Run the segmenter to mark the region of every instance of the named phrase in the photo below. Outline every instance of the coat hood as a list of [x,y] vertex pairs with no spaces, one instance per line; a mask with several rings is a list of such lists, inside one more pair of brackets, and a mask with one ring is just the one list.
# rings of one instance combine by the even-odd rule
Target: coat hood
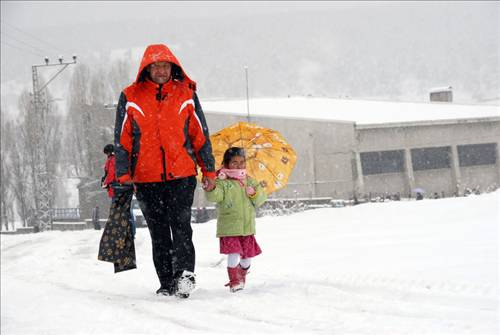
[[163,44],[154,44],[147,47],[142,58],[136,80],[136,84],[145,80],[147,76],[146,67],[154,62],[165,61],[172,63],[172,79],[174,79],[185,82],[190,87],[195,90],[196,88],[196,83],[189,78],[184,71],[178,60],[167,46]]

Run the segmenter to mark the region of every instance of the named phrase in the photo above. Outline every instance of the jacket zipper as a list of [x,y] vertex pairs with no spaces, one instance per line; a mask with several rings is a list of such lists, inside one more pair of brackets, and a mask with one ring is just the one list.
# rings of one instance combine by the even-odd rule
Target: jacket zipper
[[159,114],[161,107],[162,98],[161,93],[163,84],[159,84],[158,89],[158,91],[156,95],[156,100],[158,101],[158,105],[157,112],[158,110],[157,117],[157,134],[160,141],[160,148],[162,159],[162,163],[163,173],[161,173],[161,178],[162,182],[167,180],[166,167],[166,160],[165,151],[161,143],[162,143],[161,138],[159,127]]
[[166,166],[165,151],[163,147],[164,146],[160,146],[160,150],[162,153],[162,157],[163,173],[162,172],[161,177],[162,181],[166,181]]

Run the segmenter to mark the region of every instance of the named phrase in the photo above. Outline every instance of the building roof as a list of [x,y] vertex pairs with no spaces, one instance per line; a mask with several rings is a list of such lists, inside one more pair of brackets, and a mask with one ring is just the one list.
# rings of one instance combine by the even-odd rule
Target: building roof
[[444,87],[438,87],[432,88],[430,89],[430,93],[435,93],[446,92],[450,92],[452,91],[452,87],[450,86],[446,86]]
[[[469,105],[439,102],[397,102],[339,99],[307,97],[291,97],[289,98],[262,98],[250,99],[249,103],[250,111],[250,117],[270,117],[317,120],[353,122],[359,125],[368,125],[397,124],[410,122],[415,123],[429,123],[429,121],[454,122],[465,121],[469,119],[477,120],[486,118],[500,120],[500,105]],[[202,102],[205,113],[214,114],[247,115],[247,100],[207,101]]]

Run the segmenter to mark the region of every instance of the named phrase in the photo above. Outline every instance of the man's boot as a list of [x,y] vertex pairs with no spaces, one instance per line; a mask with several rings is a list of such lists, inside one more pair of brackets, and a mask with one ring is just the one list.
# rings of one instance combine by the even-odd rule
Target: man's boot
[[192,272],[185,270],[183,272],[177,280],[176,290],[175,291],[175,295],[180,298],[188,298],[191,292],[195,289],[196,285],[195,274]]

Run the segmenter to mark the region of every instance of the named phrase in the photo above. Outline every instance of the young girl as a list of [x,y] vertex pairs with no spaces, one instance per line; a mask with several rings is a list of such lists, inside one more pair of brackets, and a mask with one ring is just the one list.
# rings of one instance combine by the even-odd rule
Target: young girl
[[227,270],[230,282],[225,286],[229,286],[231,292],[235,292],[244,288],[247,272],[251,264],[252,257],[259,255],[261,250],[255,238],[255,209],[265,202],[266,196],[260,185],[246,174],[246,165],[244,148],[232,147],[225,151],[223,159],[223,168],[218,171],[215,188],[205,188],[206,200],[217,203],[218,212],[217,227],[217,235],[220,239],[220,254],[228,254],[227,263]]

